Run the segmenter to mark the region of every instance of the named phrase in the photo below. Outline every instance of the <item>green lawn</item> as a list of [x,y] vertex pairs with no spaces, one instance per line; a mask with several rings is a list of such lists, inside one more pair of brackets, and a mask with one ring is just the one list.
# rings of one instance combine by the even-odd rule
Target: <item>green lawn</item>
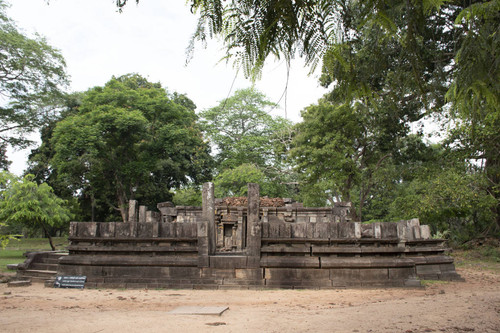
[[[50,246],[47,238],[32,238],[30,239],[11,240],[5,249],[0,249],[0,272],[8,272],[6,265],[9,264],[22,263],[25,259],[23,253],[30,251],[50,250]],[[67,237],[54,237],[53,240],[57,250],[63,250],[67,247],[68,243]]]

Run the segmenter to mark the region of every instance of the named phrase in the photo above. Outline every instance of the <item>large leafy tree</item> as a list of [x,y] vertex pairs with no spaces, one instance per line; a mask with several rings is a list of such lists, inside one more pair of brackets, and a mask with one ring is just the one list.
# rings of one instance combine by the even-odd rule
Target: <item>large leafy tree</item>
[[171,199],[170,189],[179,185],[203,181],[210,173],[210,161],[208,145],[204,141],[196,121],[194,110],[175,102],[175,97],[186,105],[194,107],[192,102],[185,104],[189,100],[178,95],[171,96],[157,83],[151,83],[138,75],[133,74],[111,79],[104,87],[96,87],[85,93],[77,110],[57,123],[54,129],[50,143],[54,153],[49,163],[51,170],[57,171],[57,177],[70,186],[74,194],[85,194],[90,198],[97,217],[105,219],[114,211],[119,213],[123,220],[127,220],[127,207],[129,199],[138,199],[151,206],[157,202]]
[[302,114],[304,120],[296,126],[297,133],[294,139],[291,153],[297,165],[298,172],[301,176],[302,187],[305,197],[306,204],[323,205],[327,199],[331,203],[341,201],[352,202],[354,198],[359,196],[359,205],[355,212],[355,219],[362,219],[363,206],[371,190],[374,180],[374,175],[391,155],[393,146],[386,144],[383,129],[378,124],[382,115],[373,114],[370,109],[361,103],[357,103],[353,105],[335,104],[323,100],[317,105],[307,107]]
[[[258,173],[262,174],[260,183],[275,183],[274,189],[269,191],[268,195],[286,195],[286,184],[293,176],[286,157],[291,135],[292,123],[288,120],[278,116],[272,116],[270,113],[275,106],[264,95],[253,88],[247,88],[235,92],[233,96],[221,101],[217,106],[199,113],[202,118],[204,131],[214,146],[216,166],[216,171],[219,176],[224,173],[224,177],[231,177],[236,169],[244,165],[242,171],[248,175]],[[253,182],[255,178],[250,177],[247,182]],[[239,192],[239,187],[233,191]]]
[[57,110],[52,107],[54,100],[62,96],[61,89],[65,87],[68,83],[65,71],[65,62],[60,52],[49,45],[43,37],[36,35],[32,38],[26,35],[5,15],[6,1],[0,0],[0,94],[2,102],[0,106],[0,150],[7,145],[24,147],[31,142],[26,138],[27,133],[35,131],[55,115]]
[[55,250],[51,235],[51,227],[56,227],[68,222],[71,218],[70,210],[66,206],[66,202],[55,195],[51,187],[44,183],[39,185],[33,181],[34,175],[27,175],[20,180],[15,177],[4,172],[0,174],[0,221],[4,222],[8,224],[13,223],[22,225],[32,229],[41,228],[47,236],[52,250]]
[[410,132],[410,123],[419,120],[432,110],[438,110],[443,106],[447,83],[444,79],[453,44],[443,24],[446,20],[442,16],[453,15],[452,12],[425,18],[423,4],[406,5],[394,8],[388,7],[384,12],[392,18],[390,24],[373,24],[367,25],[363,24],[370,15],[370,8],[361,3],[348,2],[340,18],[345,31],[324,55],[321,83],[326,86],[332,86],[331,92],[324,97],[318,105],[309,107],[303,112],[304,122],[299,124],[293,152],[303,176],[304,188],[310,192],[321,190],[330,194],[331,199],[357,202],[356,218],[362,219],[364,205],[371,196],[378,174],[398,151],[400,144]]
[[278,140],[278,135],[282,130],[291,128],[291,122],[281,117],[269,115],[275,105],[266,98],[264,94],[252,88],[235,91],[233,96],[221,101],[218,106],[208,109],[200,113],[203,123],[203,127],[206,134],[215,147],[216,153],[215,158],[219,169],[233,168],[249,161],[263,168],[272,166],[279,162],[281,156],[276,153],[275,146]]

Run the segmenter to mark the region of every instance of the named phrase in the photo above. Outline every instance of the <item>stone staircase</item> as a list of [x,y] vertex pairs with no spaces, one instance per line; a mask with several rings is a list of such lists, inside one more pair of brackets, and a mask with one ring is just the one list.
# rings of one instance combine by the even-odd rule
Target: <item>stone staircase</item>
[[67,256],[67,253],[58,251],[44,251],[42,252],[28,252],[24,255],[28,258],[22,263],[17,265],[16,270],[17,271],[15,281],[14,279],[13,284],[24,285],[29,282],[33,282],[44,283],[48,280],[54,280],[57,273],[59,259],[63,256]]

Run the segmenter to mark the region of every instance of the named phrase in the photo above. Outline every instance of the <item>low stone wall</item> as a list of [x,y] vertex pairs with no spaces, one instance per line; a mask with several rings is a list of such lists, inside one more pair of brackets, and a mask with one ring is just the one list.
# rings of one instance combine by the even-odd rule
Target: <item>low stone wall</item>
[[328,288],[373,286],[392,287],[414,287],[420,285],[419,279],[460,279],[454,268],[453,259],[446,255],[445,241],[430,239],[430,229],[416,219],[394,223],[381,223],[365,224],[348,221],[349,205],[341,204],[333,208],[306,208],[299,206],[259,207],[258,185],[249,184],[248,207],[216,207],[211,183],[204,186],[203,207],[175,207],[167,202],[159,204],[160,214],[149,213],[142,209],[128,222],[71,222],[69,255],[60,260],[58,273],[66,275],[87,275],[87,287],[147,288]]

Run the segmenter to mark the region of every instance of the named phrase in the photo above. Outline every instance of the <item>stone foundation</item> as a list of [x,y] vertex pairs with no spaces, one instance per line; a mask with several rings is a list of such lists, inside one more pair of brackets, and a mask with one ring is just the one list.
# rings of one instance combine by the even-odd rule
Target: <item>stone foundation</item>
[[129,222],[71,222],[69,256],[60,259],[58,275],[86,275],[88,287],[227,289],[381,287],[420,287],[419,279],[455,280],[460,279],[454,268],[453,259],[445,254],[447,250],[443,240],[431,239],[429,226],[421,225],[417,219],[395,223],[381,223],[365,224],[349,221],[349,205],[339,204],[332,208],[306,208],[296,204],[288,204],[284,207],[260,207],[258,184],[249,184],[248,206],[244,207],[216,206],[211,183],[204,185],[202,207],[175,207],[169,203],[157,204],[161,213],[146,212],[145,208],[136,209],[137,203],[131,203]]

